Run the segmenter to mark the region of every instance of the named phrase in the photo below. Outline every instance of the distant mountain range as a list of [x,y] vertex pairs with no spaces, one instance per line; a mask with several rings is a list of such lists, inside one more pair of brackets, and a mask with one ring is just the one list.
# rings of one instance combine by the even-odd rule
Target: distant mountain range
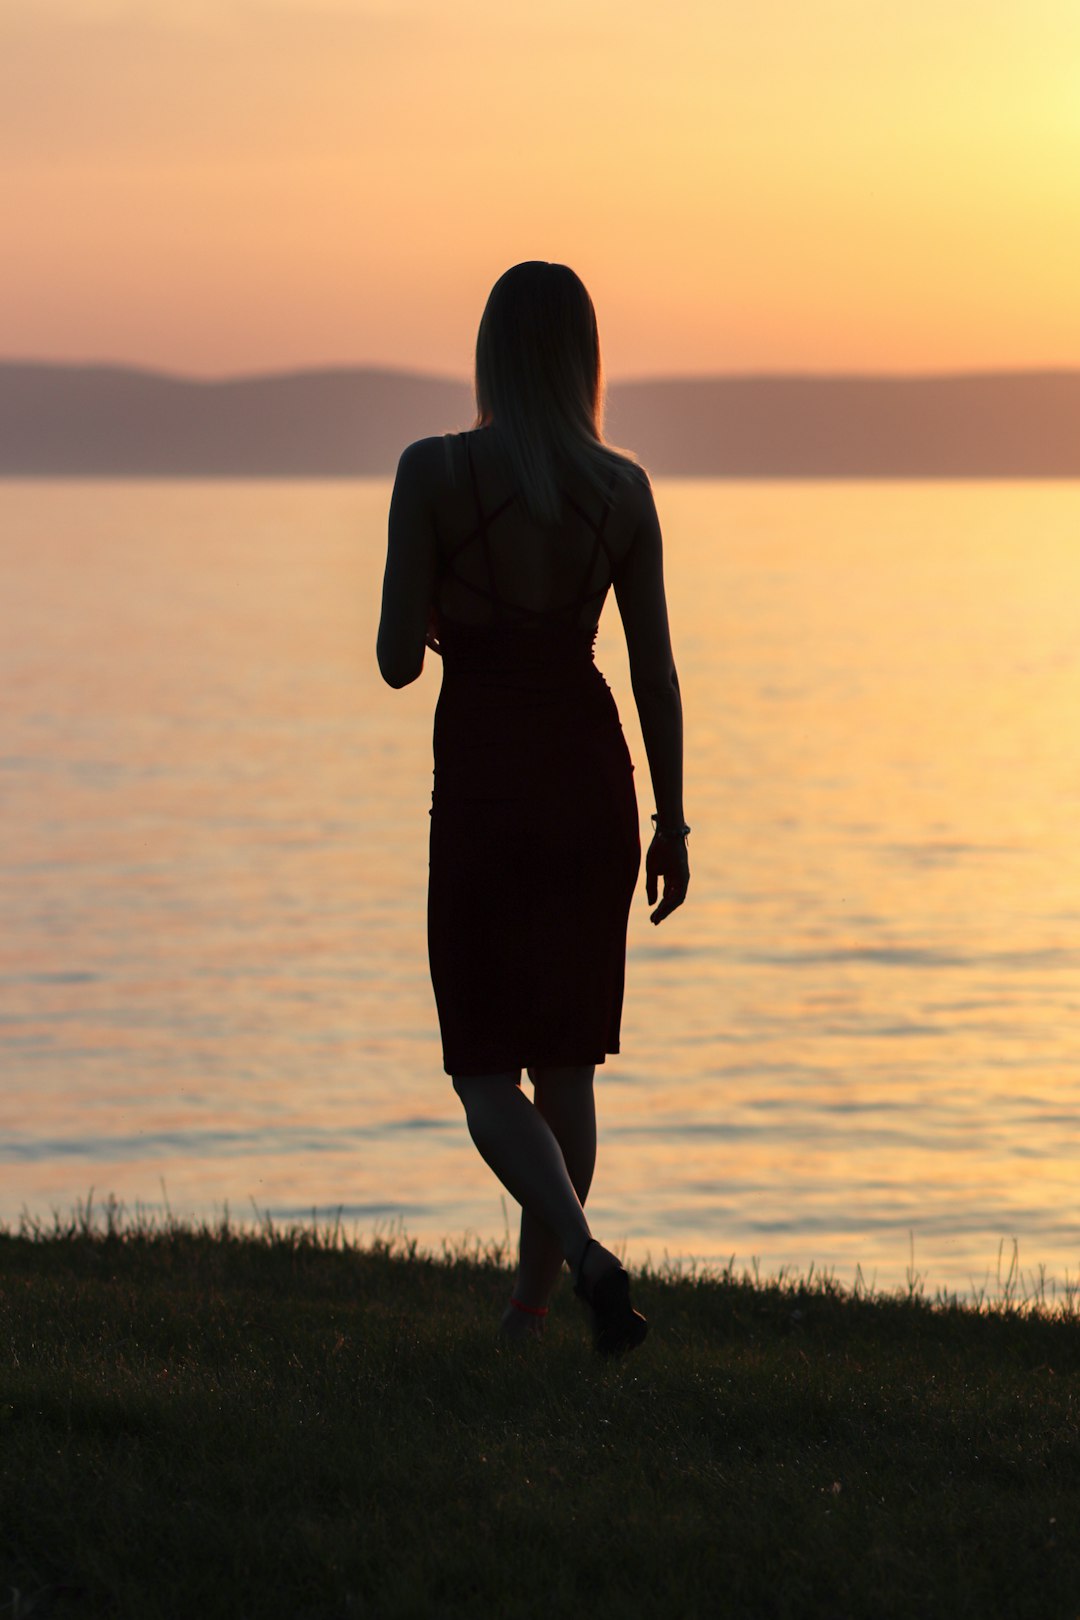
[[[633,450],[651,473],[661,476],[781,477],[1080,477],[1080,369],[917,376],[756,374],[614,382],[609,389],[606,437]],[[341,477],[392,474],[402,447],[415,438],[468,427],[473,419],[471,388],[464,382],[385,369],[343,367],[203,381],[132,367],[0,361],[0,475],[151,477]]]

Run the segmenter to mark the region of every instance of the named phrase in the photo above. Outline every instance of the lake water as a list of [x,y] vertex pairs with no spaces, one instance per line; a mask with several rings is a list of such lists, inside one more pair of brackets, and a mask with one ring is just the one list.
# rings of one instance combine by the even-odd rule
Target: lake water
[[[911,1265],[933,1290],[993,1287],[1000,1257],[1060,1285],[1080,1272],[1080,854],[1080,484],[742,483],[659,481],[673,631],[687,714],[687,803],[693,875],[688,905],[655,931],[642,890],[631,919],[622,1053],[598,1072],[601,1149],[591,1208],[597,1232],[638,1260],[678,1256],[834,1271],[839,1281],[902,1285]],[[404,693],[383,686],[373,662],[389,483],[3,483],[0,785],[0,1219],[9,1225],[112,1193],[130,1209],[212,1218],[341,1221],[359,1235],[399,1222],[423,1243],[506,1231],[500,1189],[474,1150],[442,1063],[426,960],[424,912],[437,657]],[[616,694],[636,767],[643,829],[653,808],[614,602],[606,607],[596,658]]]

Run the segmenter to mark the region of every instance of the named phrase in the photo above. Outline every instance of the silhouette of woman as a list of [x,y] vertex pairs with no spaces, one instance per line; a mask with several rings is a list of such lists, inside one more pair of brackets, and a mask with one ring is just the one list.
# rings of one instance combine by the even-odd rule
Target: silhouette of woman
[[[518,1273],[501,1328],[510,1337],[540,1335],[550,1293],[565,1259],[592,1313],[596,1349],[617,1354],[642,1342],[647,1322],[631,1305],[627,1271],[591,1234],[584,1212],[596,1155],[594,1067],[619,1050],[628,914],[641,862],[632,764],[612,696],[592,657],[598,619],[612,584],[626,635],[632,681],[656,799],[655,833],[646,856],[646,892],[654,925],[682,904],[690,882],[682,794],[682,712],[665,602],[660,529],[648,476],[632,457],[603,442],[600,350],[593,302],[579,278],[566,266],[537,261],[515,265],[495,283],[482,316],[476,347],[477,422],[470,432],[418,440],[400,458],[391,506],[377,661],[385,681],[399,689],[421,675],[426,645],[443,656],[443,680],[435,716],[428,912],[429,957],[447,1071],[464,1108],[477,1149],[522,1209]],[[532,1103],[520,1087],[523,1068],[534,1085]]]

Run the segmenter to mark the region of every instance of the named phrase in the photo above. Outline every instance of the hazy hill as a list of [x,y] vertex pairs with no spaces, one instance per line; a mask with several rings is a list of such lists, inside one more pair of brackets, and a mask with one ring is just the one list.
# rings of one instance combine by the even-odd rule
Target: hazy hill
[[393,473],[401,448],[413,438],[471,424],[470,388],[459,382],[376,369],[327,369],[206,381],[124,367],[0,362],[0,473],[51,475],[216,476],[327,476]]
[[[910,377],[764,374],[619,382],[609,388],[608,437],[630,447],[656,475],[763,477],[1080,477],[1080,370]],[[462,382],[389,370],[339,368],[206,381],[119,366],[0,361],[0,475],[72,476],[342,476],[391,474],[402,446],[414,438],[468,426],[472,419],[471,390]]]

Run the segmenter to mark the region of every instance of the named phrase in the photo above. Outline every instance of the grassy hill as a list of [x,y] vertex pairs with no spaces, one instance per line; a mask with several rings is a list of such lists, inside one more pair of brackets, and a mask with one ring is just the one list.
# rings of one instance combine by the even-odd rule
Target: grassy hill
[[0,1611],[18,1617],[110,1616],[122,1620],[373,1617],[725,1616],[865,1620],[1073,1616],[1080,1587],[1080,1333],[1076,1301],[927,1302],[915,1286],[897,1297],[848,1294],[830,1281],[656,1271],[636,1278],[635,1298],[652,1322],[649,1340],[636,1354],[611,1364],[593,1358],[581,1309],[564,1278],[544,1341],[512,1346],[496,1336],[511,1277],[499,1250],[424,1255],[406,1241],[351,1244],[337,1231],[126,1226],[93,1230],[86,1218],[0,1238]]

